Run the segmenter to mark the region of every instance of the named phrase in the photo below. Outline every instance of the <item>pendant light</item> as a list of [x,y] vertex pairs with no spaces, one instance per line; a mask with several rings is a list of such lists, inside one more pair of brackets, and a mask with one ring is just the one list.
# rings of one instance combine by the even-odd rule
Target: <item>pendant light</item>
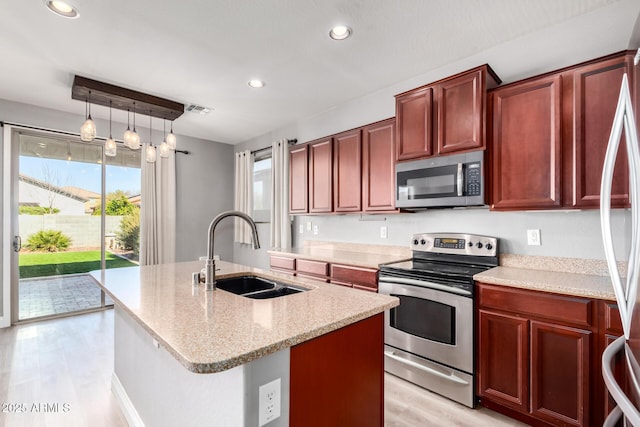
[[133,133],[130,128],[130,111],[131,110],[127,109],[127,128],[125,132],[124,133],[124,138],[123,136],[124,144],[125,146],[131,148],[131,142],[133,137]]
[[168,148],[174,150],[176,149],[177,142],[176,137],[174,133],[172,128],[173,120],[171,122],[171,128],[170,132],[166,137],[166,141],[168,145]]
[[152,118],[151,114],[152,112],[150,109],[149,117],[150,121],[149,134],[150,132],[149,144],[146,148],[146,155],[145,157],[147,162],[152,163],[156,162],[156,149],[152,142]]
[[163,119],[163,141],[160,145],[159,147],[160,157],[165,158],[169,157],[169,147],[167,142],[166,141],[166,126],[165,128],[166,123],[166,119]]
[[135,101],[133,104],[133,131],[130,131],[128,141],[127,138],[127,134],[125,131],[125,142],[130,149],[135,150],[140,149],[140,137],[136,131],[136,116]]
[[116,143],[112,136],[112,101],[109,101],[109,113],[110,111],[109,130],[110,130],[109,137],[105,143],[105,155],[109,157],[115,157],[117,152],[117,148]]
[[92,120],[90,110],[90,99],[91,91],[89,91],[88,95],[88,99],[89,100],[85,99],[85,106],[86,120],[82,125],[80,129],[80,137],[82,141],[89,142],[95,138],[96,134],[96,126],[94,121]]

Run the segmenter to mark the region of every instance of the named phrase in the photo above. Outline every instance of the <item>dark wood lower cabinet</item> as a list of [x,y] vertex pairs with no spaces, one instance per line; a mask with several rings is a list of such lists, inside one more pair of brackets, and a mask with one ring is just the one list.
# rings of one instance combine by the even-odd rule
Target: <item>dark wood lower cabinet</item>
[[384,373],[383,350],[383,314],[379,314],[291,348],[290,359],[290,425],[307,427],[320,426],[353,426],[374,427],[383,425],[384,413]]
[[590,406],[589,402],[590,386],[590,347],[591,331],[584,330],[536,321],[531,321],[531,414],[535,417],[549,422],[555,425],[578,426],[589,426],[589,414]]
[[602,379],[601,362],[603,349],[621,333],[621,327],[615,303],[610,302],[479,283],[477,287],[478,313],[478,343],[477,384],[478,396],[482,405],[531,425],[580,426],[602,425],[605,416],[612,408]]

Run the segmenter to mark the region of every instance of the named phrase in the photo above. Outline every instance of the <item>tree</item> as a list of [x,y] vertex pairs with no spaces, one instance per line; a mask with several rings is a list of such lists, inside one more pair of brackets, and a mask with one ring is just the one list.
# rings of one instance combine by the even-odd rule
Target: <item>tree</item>
[[[117,191],[107,194],[106,199],[107,201],[105,209],[106,215],[123,216],[133,213],[135,210],[139,210],[138,207],[131,203],[127,194],[121,190],[117,190]],[[101,215],[101,204],[99,203],[93,212],[93,215]]]
[[123,217],[120,224],[120,229],[116,235],[116,239],[120,246],[126,250],[130,250],[137,255],[139,251],[140,216],[140,210],[134,206],[135,209],[130,213]]
[[59,189],[61,185],[61,179],[59,173],[59,171],[55,169],[51,169],[46,161],[43,161],[42,166],[42,172],[44,188],[47,190],[47,212],[45,213],[51,214],[55,213],[53,205],[56,197],[59,193]]

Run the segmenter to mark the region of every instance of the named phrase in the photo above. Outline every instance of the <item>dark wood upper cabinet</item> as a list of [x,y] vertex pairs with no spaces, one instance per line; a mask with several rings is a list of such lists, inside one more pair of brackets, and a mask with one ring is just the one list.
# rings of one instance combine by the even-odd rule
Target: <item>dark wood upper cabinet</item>
[[407,160],[430,156],[433,152],[432,135],[433,119],[432,115],[433,95],[433,87],[425,87],[396,96],[397,146],[397,160]]
[[371,125],[365,126],[362,132],[363,139],[362,202],[362,211],[388,211],[395,210],[395,119],[391,118]]
[[561,126],[561,78],[558,74],[496,89],[490,95],[493,116],[491,153],[492,157],[492,209],[516,210],[521,209],[546,209],[561,206],[561,157],[562,149]]
[[[571,74],[573,81],[573,126],[568,129],[574,130],[573,139],[567,138],[575,155],[575,167],[570,169],[575,174],[567,179],[574,184],[572,205],[580,208],[589,207],[598,208],[600,201],[600,189],[603,165],[608,141],[618,100],[623,74],[627,72],[631,89],[634,83],[632,60],[628,55],[576,68]],[[624,134],[616,161],[612,190],[612,207],[627,207],[629,203],[629,180]]]
[[308,145],[291,147],[289,154],[290,158],[290,198],[289,202],[290,206],[290,213],[308,213]]
[[333,195],[333,186],[332,182],[333,168],[333,150],[332,137],[319,140],[309,143],[309,213],[327,213],[332,211]]
[[[638,72],[632,65],[634,53],[622,52],[498,88],[489,93],[490,126],[492,166],[491,209],[502,210],[568,208],[599,208],[600,190],[603,163],[619,95],[623,74],[627,72],[632,92],[632,103],[636,104],[640,85],[636,83]],[[627,158],[623,140],[617,156],[612,189],[612,207],[629,207],[629,184]]]
[[333,156],[333,185],[334,207],[334,212],[356,212],[361,211],[362,205],[361,178],[362,180],[362,145],[361,130],[357,129],[339,134],[334,137]]
[[473,71],[465,73],[457,77],[444,81],[437,86],[437,128],[438,154],[444,154],[485,148],[485,121],[486,91],[487,87],[495,87],[497,83],[497,78],[488,66],[484,66]]
[[487,64],[436,82],[401,94],[396,96],[397,144],[397,161],[429,157],[433,155],[442,155],[485,148],[486,90],[498,84],[500,80]]

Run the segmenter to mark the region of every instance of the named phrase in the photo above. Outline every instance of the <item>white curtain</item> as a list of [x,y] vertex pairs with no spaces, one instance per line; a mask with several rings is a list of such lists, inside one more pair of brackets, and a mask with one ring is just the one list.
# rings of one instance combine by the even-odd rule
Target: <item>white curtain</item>
[[[252,190],[253,182],[253,156],[249,150],[235,153],[235,188],[234,209],[252,216],[252,202],[253,194]],[[234,241],[245,244],[252,244],[252,236],[251,229],[245,221],[235,217]]]
[[141,151],[141,172],[142,178],[140,228],[140,265],[150,265],[175,262],[176,236],[176,179],[175,152],[170,151],[169,157],[165,158],[158,156],[155,163],[147,163],[144,155],[147,144],[143,144]]
[[289,157],[288,142],[286,138],[273,143],[272,148],[272,186],[271,209],[270,234],[270,246],[274,248],[289,248],[291,245],[291,222],[289,212]]

